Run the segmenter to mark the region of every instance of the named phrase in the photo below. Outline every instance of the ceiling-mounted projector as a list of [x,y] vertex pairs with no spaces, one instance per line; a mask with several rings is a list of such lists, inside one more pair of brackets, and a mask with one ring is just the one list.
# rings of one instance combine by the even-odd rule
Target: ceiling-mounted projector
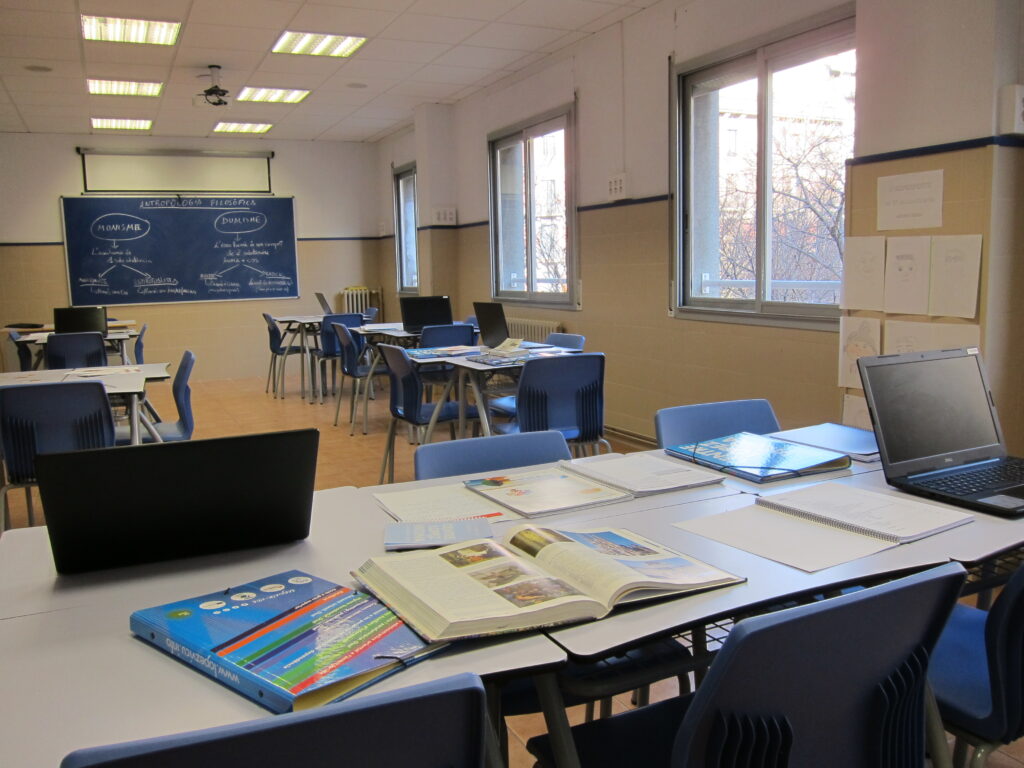
[[193,96],[193,106],[204,106],[225,107],[231,104],[226,98],[230,92],[221,87],[220,82],[221,67],[218,65],[208,65],[209,73],[196,76],[203,78],[209,77],[211,82],[210,87]]

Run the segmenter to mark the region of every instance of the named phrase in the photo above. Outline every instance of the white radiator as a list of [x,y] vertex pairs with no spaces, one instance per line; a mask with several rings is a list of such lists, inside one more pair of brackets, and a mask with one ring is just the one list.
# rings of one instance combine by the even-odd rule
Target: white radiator
[[509,335],[513,338],[519,338],[529,341],[544,342],[550,332],[561,332],[561,324],[557,321],[508,317],[507,322]]
[[363,313],[367,307],[374,306],[380,307],[379,299],[380,300],[381,289],[372,290],[365,286],[348,286],[343,290],[344,310],[347,313]]

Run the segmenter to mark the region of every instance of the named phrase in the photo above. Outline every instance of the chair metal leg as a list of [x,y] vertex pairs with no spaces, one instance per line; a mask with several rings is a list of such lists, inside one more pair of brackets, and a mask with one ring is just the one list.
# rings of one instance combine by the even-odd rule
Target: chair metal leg
[[390,478],[389,482],[393,482],[394,466],[394,450],[395,434],[397,426],[397,419],[392,417],[389,425],[388,434],[386,440],[384,457],[381,468],[379,480],[379,484],[384,484],[385,471],[388,469],[388,460],[391,459],[390,468]]
[[952,768],[952,764],[946,741],[945,733],[937,703],[930,685],[925,685],[925,709],[926,743],[933,768]]
[[[277,356],[273,353],[271,353],[270,363],[268,369],[268,374],[265,389],[265,393],[270,391],[271,380],[275,371],[276,365],[275,366]],[[274,378],[275,390],[274,394],[276,398],[276,378]]]

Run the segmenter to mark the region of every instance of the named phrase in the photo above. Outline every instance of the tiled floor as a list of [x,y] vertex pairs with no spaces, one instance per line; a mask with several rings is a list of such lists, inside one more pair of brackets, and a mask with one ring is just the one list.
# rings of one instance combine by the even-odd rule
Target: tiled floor
[[[330,398],[322,405],[310,405],[299,397],[297,377],[289,382],[286,398],[277,400],[264,392],[264,381],[260,379],[194,382],[192,398],[196,421],[195,438],[205,438],[275,430],[315,427],[321,432],[316,482],[317,489],[349,485],[363,486],[377,484],[388,421],[386,394],[370,404],[369,434],[363,435],[358,427],[354,436],[349,437],[347,419],[348,389],[342,407],[341,427],[333,427],[335,399]],[[543,717],[538,714],[509,718],[509,752],[511,768],[526,768],[534,763],[524,747],[526,739],[544,730]],[[1023,739],[994,754],[988,762],[989,768],[1024,768],[1024,743]],[[400,434],[396,444],[396,481],[413,480],[412,461],[413,448]],[[150,387],[149,396],[165,418],[172,418],[175,411],[168,382]],[[13,491],[10,497],[13,526],[27,524],[23,491]],[[673,679],[654,686],[653,699],[675,695],[678,687]],[[613,439],[613,449],[621,451],[650,448]],[[620,711],[630,706],[628,695],[615,698],[614,709]],[[572,723],[583,721],[582,707],[569,709]],[[447,430],[440,429],[438,439],[447,439]],[[38,516],[39,498],[35,495]]]

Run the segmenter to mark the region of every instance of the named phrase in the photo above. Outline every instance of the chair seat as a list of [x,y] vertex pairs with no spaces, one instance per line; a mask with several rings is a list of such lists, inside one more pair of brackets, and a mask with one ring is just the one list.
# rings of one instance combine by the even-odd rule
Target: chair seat
[[992,696],[985,641],[985,627],[987,613],[972,607],[958,604],[951,615],[936,646],[929,670],[929,678],[932,683],[943,719],[951,724],[958,725],[989,741],[1002,741],[1004,737],[1002,722],[987,722],[992,713]]
[[[407,414],[404,409],[400,409],[402,419],[418,425],[425,425],[430,422],[436,405],[432,403],[422,403],[416,414]],[[441,410],[438,416],[437,423],[452,421],[459,419],[458,402],[446,402],[441,405]],[[466,420],[478,419],[478,412],[476,406],[466,406]]]
[[505,396],[492,399],[488,403],[490,410],[497,415],[512,417],[516,416],[516,397],[514,396]]
[[[672,750],[678,728],[692,700],[692,694],[670,699],[621,714],[573,727],[572,732],[581,765],[591,768],[603,766],[618,768],[625,766],[643,766],[647,768],[668,767],[671,763]],[[549,737],[545,734],[529,739],[526,746],[529,752],[544,766],[554,766]]]
[[[163,442],[172,442],[188,440],[190,438],[184,432],[180,422],[160,422],[153,425]],[[130,432],[130,427],[125,425],[115,427],[115,446],[131,445]],[[151,443],[155,441],[146,429],[140,425],[140,438],[142,443]]]
[[[508,423],[500,423],[491,425],[492,431],[497,434],[512,434],[520,432],[519,424],[513,421]],[[567,441],[570,441],[579,438],[580,434],[580,430],[575,427],[565,427],[549,426],[548,429],[560,432],[564,436]]]

